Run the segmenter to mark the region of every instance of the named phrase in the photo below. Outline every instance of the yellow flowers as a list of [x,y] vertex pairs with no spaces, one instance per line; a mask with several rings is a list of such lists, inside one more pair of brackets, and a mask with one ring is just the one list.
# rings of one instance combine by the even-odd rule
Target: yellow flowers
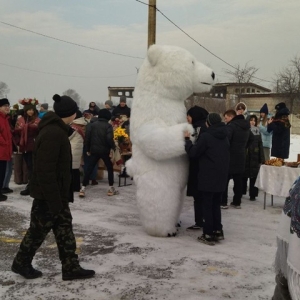
[[120,127],[117,127],[114,131],[114,139],[119,143],[123,143],[127,141],[129,136],[128,135],[127,133],[126,135],[126,130]]

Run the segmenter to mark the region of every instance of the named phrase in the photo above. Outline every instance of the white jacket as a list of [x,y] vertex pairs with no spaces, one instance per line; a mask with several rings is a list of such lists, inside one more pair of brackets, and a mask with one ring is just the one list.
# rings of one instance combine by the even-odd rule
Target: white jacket
[[[80,133],[75,130],[69,138],[71,146],[72,158],[72,169],[77,169],[80,167],[81,159],[83,153],[83,149],[84,139]],[[78,118],[73,121],[74,124],[85,126],[87,123],[84,119],[85,118]]]

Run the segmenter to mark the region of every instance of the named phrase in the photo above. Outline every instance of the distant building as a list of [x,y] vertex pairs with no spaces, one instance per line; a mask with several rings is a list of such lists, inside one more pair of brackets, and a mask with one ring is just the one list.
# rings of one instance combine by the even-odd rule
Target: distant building
[[290,118],[292,125],[291,131],[295,134],[300,134],[300,99],[293,97],[289,94],[279,93],[274,93],[269,89],[253,83],[216,83],[209,94],[195,94],[188,98],[186,102],[187,109],[195,105],[204,107],[210,112],[216,112],[222,114],[228,109],[235,107],[238,102],[244,102],[247,106],[248,112],[253,113],[258,115],[260,110],[264,103],[267,103],[270,113],[275,115],[275,105],[281,102],[284,102],[291,112]]
[[108,96],[111,101],[112,99],[112,97],[117,97],[126,96],[128,98],[133,98],[133,95],[134,87],[110,87],[109,85],[108,90]]
[[227,94],[231,95],[252,94],[265,93],[269,93],[272,91],[271,90],[262,86],[252,83],[218,83],[214,85],[211,93],[214,98],[226,98]]

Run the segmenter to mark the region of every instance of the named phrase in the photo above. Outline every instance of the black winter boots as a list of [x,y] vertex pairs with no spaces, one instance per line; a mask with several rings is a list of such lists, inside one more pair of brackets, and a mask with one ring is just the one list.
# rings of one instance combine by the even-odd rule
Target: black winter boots
[[27,185],[25,189],[20,192],[20,195],[25,196],[31,195],[30,194],[29,186]]
[[67,271],[63,271],[62,275],[62,279],[65,280],[83,279],[87,279],[92,277],[95,275],[95,271],[93,270],[89,270],[83,269],[83,268],[79,266],[79,267],[73,270]]
[[26,265],[22,266],[18,264],[14,261],[12,266],[11,269],[13,272],[22,276],[27,279],[34,279],[42,276],[42,272],[37,270],[33,268],[31,264]]
[[7,196],[2,194],[0,191],[0,202],[5,201],[7,200]]

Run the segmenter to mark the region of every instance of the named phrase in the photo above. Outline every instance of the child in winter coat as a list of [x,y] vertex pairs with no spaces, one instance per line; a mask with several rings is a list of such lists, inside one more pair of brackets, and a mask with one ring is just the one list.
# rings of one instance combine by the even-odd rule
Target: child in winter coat
[[81,162],[83,150],[84,138],[84,127],[85,127],[87,123],[84,119],[84,117],[79,117],[74,119],[74,120],[70,125],[71,131],[69,137],[70,142],[71,146],[72,158],[72,177],[73,191],[75,192],[79,192],[80,190],[80,170],[79,170]]
[[[202,207],[201,194],[198,190],[198,184],[199,162],[199,158],[193,158],[195,159],[190,158],[188,183],[187,184],[187,196],[193,196],[194,200],[194,206],[195,224],[187,228],[187,230],[193,230],[191,231],[199,230],[203,228],[203,216]],[[194,131],[194,137],[195,139],[194,144],[197,143],[199,136],[207,130],[206,121],[208,114],[209,114],[207,110],[203,108],[198,106],[194,106],[187,111],[187,119],[188,123],[193,125]]]
[[249,192],[250,200],[255,201],[258,194],[258,188],[255,187],[255,183],[260,166],[265,161],[264,156],[262,141],[260,132],[257,126],[257,122],[258,120],[256,115],[250,115],[247,119],[250,123],[250,129],[254,137],[252,141],[246,150],[246,159],[245,172],[243,178],[243,194],[246,194],[247,190],[247,184],[248,178],[250,179]]
[[272,143],[272,132],[268,132],[267,128],[268,124],[268,119],[269,121],[270,117],[267,104],[265,103],[260,110],[260,119],[258,123],[258,127],[260,131],[262,139],[264,154],[265,160],[270,160],[270,150]]

